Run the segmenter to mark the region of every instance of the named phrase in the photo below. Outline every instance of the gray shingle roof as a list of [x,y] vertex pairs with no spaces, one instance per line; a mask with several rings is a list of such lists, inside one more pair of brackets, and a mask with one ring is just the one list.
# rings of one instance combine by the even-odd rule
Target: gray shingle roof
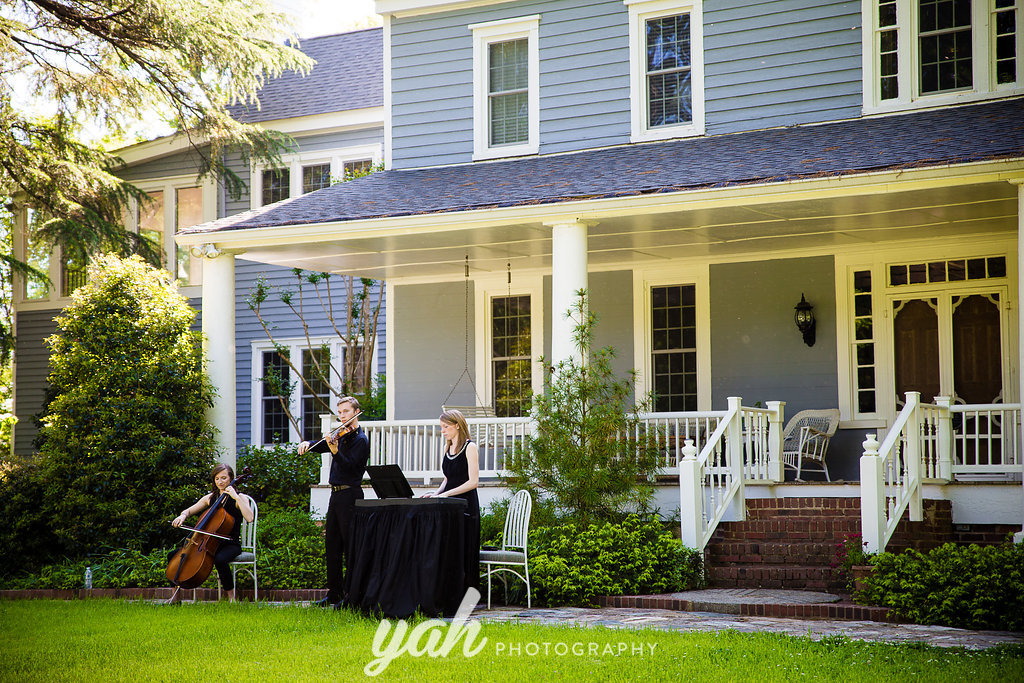
[[188,233],[306,224],[544,204],[586,199],[634,196],[707,188],[836,176],[891,169],[925,167],[1010,158],[1024,159],[1024,98],[890,116],[617,147],[560,155],[422,169],[385,171],[189,229]]
[[261,108],[240,106],[232,107],[232,114],[238,119],[248,123],[382,106],[383,102],[383,31],[378,28],[304,39],[300,43],[300,50],[317,62],[305,78],[293,70],[266,83],[259,93]]

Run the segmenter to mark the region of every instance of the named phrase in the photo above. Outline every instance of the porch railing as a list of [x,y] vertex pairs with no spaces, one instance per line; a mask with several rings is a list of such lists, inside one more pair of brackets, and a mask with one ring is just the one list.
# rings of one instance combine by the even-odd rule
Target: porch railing
[[[1005,475],[1021,471],[1022,464],[1021,451],[1021,403],[1008,404],[962,405],[950,405],[948,415],[942,415],[950,424],[947,430],[952,436],[952,447],[951,470],[953,477],[965,475],[992,474]],[[937,402],[949,400],[936,398]]]
[[936,397],[934,404],[921,403],[919,392],[907,392],[905,405],[880,446],[875,435],[865,440],[861,461],[862,533],[870,553],[884,550],[904,512],[908,510],[910,521],[921,521],[921,485],[926,480],[947,482],[956,478],[983,475],[1009,476],[1021,472],[1021,404],[953,405],[950,397]]
[[[370,440],[370,464],[398,463],[409,480],[418,479],[427,484],[441,477],[443,442],[438,419],[424,420],[376,421],[360,422]],[[474,418],[467,421],[472,437],[479,447],[480,477],[498,477],[504,473],[504,458],[518,446],[525,447],[532,428],[530,418]]]

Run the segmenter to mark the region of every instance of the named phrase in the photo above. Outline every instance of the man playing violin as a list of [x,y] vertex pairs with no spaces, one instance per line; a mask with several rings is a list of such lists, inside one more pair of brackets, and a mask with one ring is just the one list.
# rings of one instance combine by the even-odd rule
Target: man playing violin
[[357,398],[346,396],[338,399],[337,410],[343,427],[316,443],[302,442],[298,449],[299,456],[311,450],[320,453],[330,452],[332,456],[329,479],[331,494],[325,521],[327,581],[328,595],[316,604],[323,606],[338,606],[343,598],[343,553],[356,500],[363,498],[362,480],[369,457],[369,440],[358,423],[359,405]]

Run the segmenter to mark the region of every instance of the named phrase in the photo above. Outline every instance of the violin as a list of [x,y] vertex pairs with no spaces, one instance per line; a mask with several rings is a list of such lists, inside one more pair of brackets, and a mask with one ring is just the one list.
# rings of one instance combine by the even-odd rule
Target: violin
[[319,440],[313,443],[307,448],[307,452],[311,451],[322,443],[329,439],[333,441],[338,439],[343,436],[354,431],[358,427],[353,422],[362,414],[362,410],[357,410],[355,414]]
[[[221,493],[194,527],[180,527],[193,532],[183,543],[180,549],[172,555],[166,570],[166,577],[173,585],[188,589],[195,588],[203,584],[209,576],[214,566],[214,559],[221,541],[229,540],[236,520],[224,508],[224,504],[229,497],[227,493]],[[247,466],[231,483],[232,488],[251,478],[251,468]]]

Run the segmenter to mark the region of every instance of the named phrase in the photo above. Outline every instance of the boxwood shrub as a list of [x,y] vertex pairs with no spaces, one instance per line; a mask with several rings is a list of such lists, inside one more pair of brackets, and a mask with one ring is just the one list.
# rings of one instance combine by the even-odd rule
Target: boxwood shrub
[[531,581],[536,602],[541,605],[590,605],[600,596],[658,594],[702,587],[704,583],[703,566],[700,553],[684,546],[661,526],[661,521],[630,516],[619,523],[607,522],[579,528],[574,523],[531,530],[529,552]]
[[874,558],[875,571],[866,579],[866,589],[858,593],[858,601],[888,607],[911,622],[975,629],[1024,630],[1024,544],[1005,543],[997,546],[960,546],[948,543],[927,553],[910,550],[902,554],[882,553]]

